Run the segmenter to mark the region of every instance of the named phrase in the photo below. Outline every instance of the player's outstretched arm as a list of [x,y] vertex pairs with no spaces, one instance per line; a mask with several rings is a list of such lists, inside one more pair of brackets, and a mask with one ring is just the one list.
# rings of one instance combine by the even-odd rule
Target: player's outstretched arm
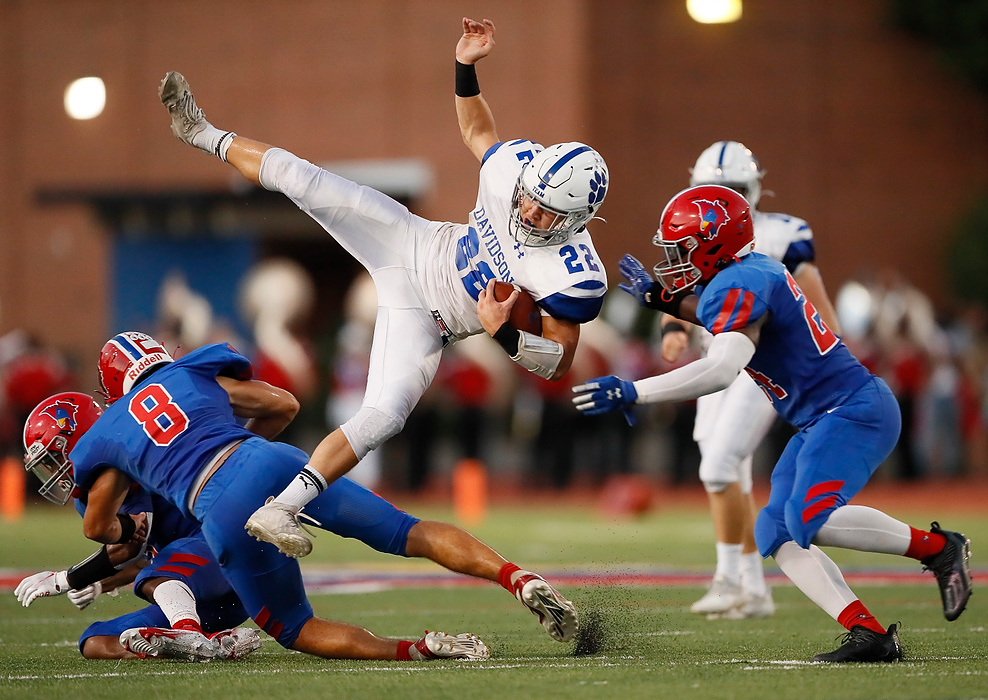
[[242,418],[248,418],[247,429],[261,437],[271,440],[282,432],[298,413],[300,406],[296,398],[288,391],[259,380],[238,380],[227,377],[217,377],[217,382],[227,391],[235,415]]
[[495,27],[491,21],[484,19],[481,23],[468,18],[463,18],[463,33],[456,47],[456,64],[455,99],[457,118],[463,140],[466,145],[480,162],[489,148],[499,141],[492,112],[487,102],[481,94],[476,75],[475,63],[488,55],[493,48]]

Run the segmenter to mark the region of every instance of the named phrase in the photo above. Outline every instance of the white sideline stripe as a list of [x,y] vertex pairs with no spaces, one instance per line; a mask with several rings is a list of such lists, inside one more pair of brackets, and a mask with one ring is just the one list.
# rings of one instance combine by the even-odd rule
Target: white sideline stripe
[[[449,666],[410,662],[404,662],[400,665],[383,667],[301,669],[238,669],[237,673],[245,675],[276,675],[285,673],[298,674],[388,672],[406,673],[410,671],[448,670]],[[492,663],[481,661],[459,661],[457,669],[502,670],[521,668],[540,668],[609,667],[640,666],[641,659],[636,657],[633,663],[612,663],[602,659],[598,662],[588,659],[573,659],[573,663],[543,663],[539,664],[519,663]],[[139,673],[119,672],[80,674],[24,675],[4,677],[7,681],[28,680],[53,680],[128,677],[209,675],[211,669],[198,669],[193,671],[143,671]]]

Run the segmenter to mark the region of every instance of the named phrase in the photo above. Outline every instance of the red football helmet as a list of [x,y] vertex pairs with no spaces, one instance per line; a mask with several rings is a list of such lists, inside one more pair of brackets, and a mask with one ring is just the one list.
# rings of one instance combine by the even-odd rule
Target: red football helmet
[[674,293],[683,291],[711,278],[725,266],[750,252],[754,242],[753,224],[747,200],[735,190],[719,185],[700,185],[684,190],[671,199],[662,213],[658,230],[652,242],[661,248],[666,257],[653,268],[657,279],[667,291]]
[[69,453],[79,439],[102,414],[102,410],[91,396],[77,392],[63,392],[52,396],[39,403],[31,412],[24,426],[23,439],[25,454],[25,469],[39,478],[42,484],[38,492],[48,500],[59,505],[64,505],[72,497],[75,487]]
[[99,391],[109,405],[130,391],[140,377],[152,367],[174,361],[171,356],[158,341],[146,334],[137,332],[125,332],[115,336],[106,342],[101,351],[98,363],[98,370],[100,386]]

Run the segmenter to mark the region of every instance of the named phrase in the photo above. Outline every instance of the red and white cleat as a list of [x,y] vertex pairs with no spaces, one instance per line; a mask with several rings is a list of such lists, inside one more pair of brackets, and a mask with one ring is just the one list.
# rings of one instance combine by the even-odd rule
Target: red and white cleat
[[538,617],[543,627],[555,641],[568,642],[574,639],[579,629],[579,618],[574,604],[561,595],[542,577],[531,572],[521,570],[512,574],[512,583],[516,598]]
[[481,660],[490,658],[490,651],[486,644],[475,635],[467,633],[455,635],[451,635],[441,632],[427,632],[426,635],[410,647],[408,651],[413,660],[420,661],[439,659],[450,659]]
[[128,629],[119,636],[119,643],[127,650],[143,658],[172,658],[193,661],[210,661],[219,656],[219,643],[196,631],[166,628],[145,627]]

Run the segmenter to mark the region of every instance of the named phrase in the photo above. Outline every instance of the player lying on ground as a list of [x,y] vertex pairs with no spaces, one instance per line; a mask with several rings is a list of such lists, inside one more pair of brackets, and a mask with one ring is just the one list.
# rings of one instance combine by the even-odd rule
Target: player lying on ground
[[[320,443],[299,475],[247,521],[251,532],[291,556],[307,556],[313,545],[298,526],[297,513],[331,483],[354,467],[362,457],[402,429],[408,416],[435,376],[444,345],[487,330],[517,364],[542,377],[556,381],[568,372],[579,340],[580,326],[600,314],[607,279],[586,227],[602,203],[608,186],[608,169],[598,152],[581,143],[562,143],[547,148],[526,139],[500,141],[491,111],[478,86],[474,64],[493,50],[494,24],[463,18],[463,33],[456,46],[456,111],[462,138],[481,163],[478,199],[467,224],[426,221],[386,195],[334,175],[282,149],[215,128],[205,118],[182,74],[168,73],[158,92],[171,117],[173,133],[182,141],[228,162],[251,182],[286,195],[315,220],[370,272],[377,290],[378,310],[366,390],[360,411]],[[521,331],[508,323],[515,294],[499,302],[491,292],[495,281],[511,282],[531,294],[543,311],[542,335]]]
[[[65,594],[76,607],[83,610],[101,595],[133,583],[135,595],[151,604],[141,610],[90,625],[79,638],[79,650],[86,659],[182,658],[191,660],[240,659],[261,646],[259,634],[252,628],[235,628],[248,618],[245,610],[227,582],[201,534],[199,523],[186,517],[162,499],[136,487],[129,492],[115,515],[127,532],[134,531],[127,543],[109,544],[84,561],[66,570],[40,572],[21,580],[14,593],[25,608],[38,598]],[[90,494],[73,485],[70,452],[79,438],[96,422],[102,411],[90,396],[77,392],[65,392],[45,399],[30,413],[24,428],[25,468],[41,480],[40,494],[60,506],[73,499],[76,510],[85,517]]]
[[[166,499],[182,513],[199,521],[207,543],[249,614],[259,625],[285,647],[326,657],[379,659],[484,658],[490,653],[482,641],[473,636],[432,633],[415,643],[378,637],[361,628],[316,618],[306,597],[297,561],[283,556],[274,546],[256,541],[245,532],[243,522],[272,489],[282,488],[297,474],[306,454],[288,445],[267,441],[282,431],[298,410],[298,402],[286,391],[250,379],[251,363],[227,345],[207,345],[175,361],[151,336],[126,332],[108,341],[100,355],[100,384],[109,405],[100,420],[76,443],[71,455],[76,481],[91,494],[84,525],[86,536],[101,542],[113,542],[121,537],[118,519],[104,516],[136,483]],[[460,528],[436,521],[421,521],[344,477],[323,490],[309,508],[317,526],[394,555],[426,557],[454,571],[500,582],[536,615],[553,638],[566,641],[576,635],[576,611],[540,577],[511,564]],[[236,418],[249,421],[241,427]]]
[[691,187],[678,194],[665,206],[654,242],[664,254],[655,268],[656,284],[636,259],[626,256],[621,266],[629,280],[628,290],[647,306],[663,300],[665,310],[685,320],[700,323],[715,335],[705,357],[660,376],[629,382],[614,376],[600,377],[574,389],[576,408],[589,415],[630,408],[633,404],[685,400],[726,388],[743,369],[760,385],[781,416],[798,429],[773,469],[769,502],[757,516],[755,538],[762,556],[773,556],[780,568],[810,599],[850,631],[839,649],[813,657],[817,661],[897,661],[902,655],[896,624],[883,628],[848,587],[836,565],[818,546],[902,555],[919,560],[937,576],[945,619],[954,621],[964,609],[971,594],[968,540],[960,533],[943,530],[934,522],[930,532],[916,529],[872,508],[848,504],[895,446],[901,426],[898,405],[884,381],[868,372],[824,322],[782,263],[752,251],[753,234],[749,204],[738,192],[721,186]]

